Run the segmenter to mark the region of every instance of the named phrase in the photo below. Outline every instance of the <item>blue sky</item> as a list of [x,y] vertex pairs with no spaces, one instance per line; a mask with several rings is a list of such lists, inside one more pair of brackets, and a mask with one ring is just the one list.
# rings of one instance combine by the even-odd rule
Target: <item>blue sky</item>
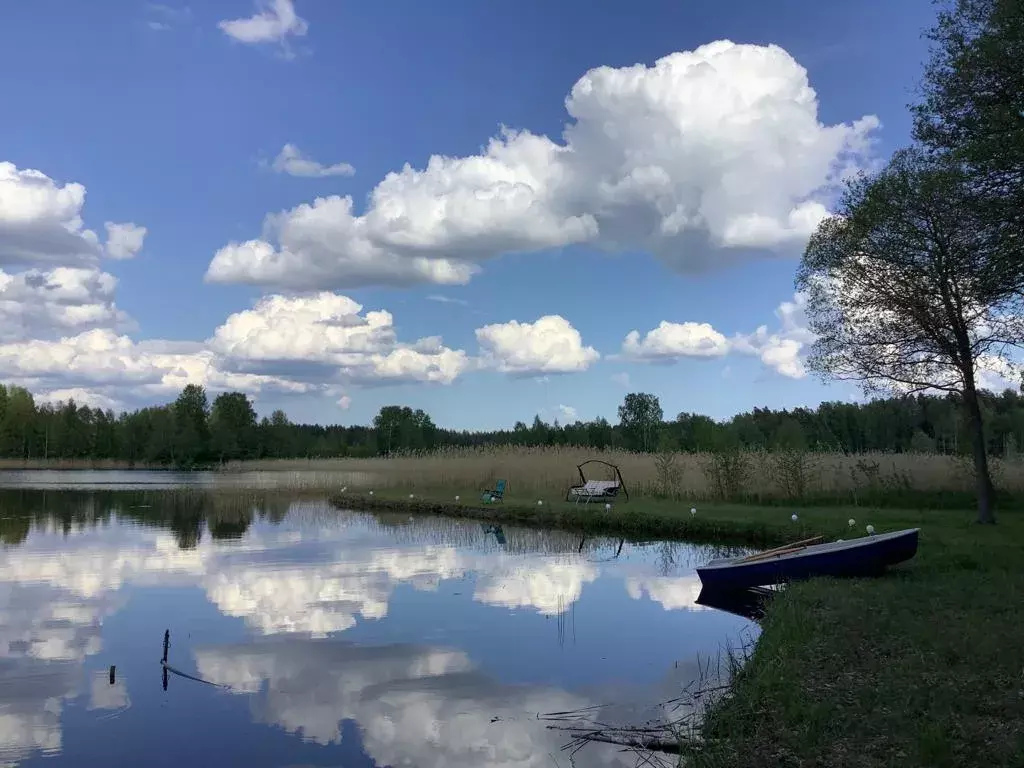
[[[250,392],[262,413],[281,406],[296,420],[365,424],[382,404],[399,403],[425,408],[439,424],[462,428],[499,426],[533,418],[609,417],[627,391],[654,391],[669,415],[685,409],[722,417],[757,406],[789,407],[854,396],[852,386],[825,386],[800,369],[810,340],[793,293],[793,274],[806,235],[829,204],[842,173],[877,162],[909,139],[907,110],[926,50],[921,33],[935,17],[930,0],[819,2],[546,2],[342,3],[314,0],[70,3],[38,0],[0,9],[0,100],[0,270],[0,377],[55,400],[67,396],[122,408],[167,399],[187,381]],[[487,158],[477,158],[504,126],[517,132]],[[622,345],[633,329],[640,335],[630,353]]]

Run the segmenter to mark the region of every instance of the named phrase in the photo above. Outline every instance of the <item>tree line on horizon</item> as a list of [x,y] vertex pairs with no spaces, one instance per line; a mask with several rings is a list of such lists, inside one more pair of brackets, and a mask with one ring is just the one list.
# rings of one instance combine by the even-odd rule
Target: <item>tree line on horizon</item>
[[[221,392],[210,401],[204,387],[189,384],[172,403],[119,413],[68,402],[38,404],[25,388],[0,384],[0,459],[101,460],[190,468],[238,460],[348,457],[357,458],[427,452],[448,448],[572,446],[600,451],[614,449],[641,452],[717,452],[741,450],[840,452],[852,454],[876,452],[965,454],[971,450],[970,429],[957,396],[918,395],[874,400],[864,403],[826,402],[815,408],[775,409],[757,408],[722,421],[687,411],[666,420],[658,397],[648,393],[629,393],[619,408],[616,424],[603,418],[562,424],[536,416],[530,425],[520,421],[508,429],[471,431],[440,428],[424,411],[396,405],[382,407],[370,425],[293,424],[281,409],[259,419],[250,399],[241,392]],[[1024,396],[1009,389],[1001,394],[981,393],[990,455],[1013,458],[1024,441]]]

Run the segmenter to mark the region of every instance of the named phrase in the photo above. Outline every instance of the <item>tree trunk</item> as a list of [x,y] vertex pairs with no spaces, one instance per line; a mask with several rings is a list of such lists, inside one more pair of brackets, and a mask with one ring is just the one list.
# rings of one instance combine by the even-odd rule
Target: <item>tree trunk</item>
[[977,391],[972,377],[966,383],[963,395],[972,445],[974,463],[977,505],[977,522],[981,524],[995,524],[993,489],[989,468],[981,409]]

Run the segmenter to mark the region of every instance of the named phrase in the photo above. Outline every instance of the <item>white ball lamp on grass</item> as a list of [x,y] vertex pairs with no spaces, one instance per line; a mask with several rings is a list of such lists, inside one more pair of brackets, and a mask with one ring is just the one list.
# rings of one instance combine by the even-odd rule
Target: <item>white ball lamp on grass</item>
[[791,515],[791,519],[793,522],[797,522],[798,520],[799,519],[797,514],[795,513]]
[[537,503],[538,506],[543,506],[544,503],[543,500],[538,500]]
[[454,497],[456,502],[459,502],[461,496],[457,495]]
[[697,511],[695,507],[691,507],[690,512],[691,516],[692,516],[696,515]]
[[375,491],[371,490],[367,493],[369,493],[369,496],[373,496]]
[[875,529],[873,525],[869,524],[866,526],[866,530],[869,535],[874,535],[875,533]]
[[605,510],[607,511],[612,509],[612,505],[610,503],[606,503],[605,506]]
[[850,528],[854,527],[856,523],[855,519],[851,518],[847,521]]

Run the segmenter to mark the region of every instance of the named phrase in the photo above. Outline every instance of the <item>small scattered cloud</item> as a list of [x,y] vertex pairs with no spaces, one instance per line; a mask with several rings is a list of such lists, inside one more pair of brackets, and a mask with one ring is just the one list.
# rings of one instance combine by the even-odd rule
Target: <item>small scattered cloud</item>
[[571,406],[560,404],[557,407],[558,418],[563,423],[570,423],[578,421],[579,418],[577,409]]
[[283,173],[294,177],[315,178],[320,178],[336,176],[353,176],[356,170],[350,163],[342,162],[329,165],[325,165],[303,154],[297,146],[289,143],[284,145],[272,164],[273,170],[278,173]]
[[335,403],[343,410],[349,409],[352,403],[352,398],[347,395],[342,395]]
[[468,306],[469,302],[465,300],[436,294],[426,296],[427,300],[439,303],[451,304],[455,304],[463,306]]
[[141,250],[148,231],[146,227],[136,225],[132,223],[122,223],[106,222],[107,239],[104,250],[109,258],[121,260],[133,258]]
[[803,379],[807,373],[804,363],[807,347],[814,342],[815,336],[807,326],[808,321],[805,314],[806,296],[801,293],[795,293],[792,300],[781,302],[775,313],[780,322],[780,327],[773,332],[769,332],[767,326],[762,325],[754,333],[737,335],[731,342],[733,349],[740,353],[756,355],[765,366],[785,377],[795,379]]
[[192,9],[186,5],[173,5],[151,2],[146,4],[150,15],[147,25],[153,31],[168,31],[176,27],[190,22],[192,18]]
[[624,388],[629,388],[631,381],[629,373],[625,372],[614,373],[610,378],[613,382]]
[[217,26],[227,36],[241,43],[251,45],[277,43],[285,45],[289,37],[300,37],[306,35],[308,28],[307,22],[298,16],[292,0],[258,0],[256,13],[250,17],[220,21]]

